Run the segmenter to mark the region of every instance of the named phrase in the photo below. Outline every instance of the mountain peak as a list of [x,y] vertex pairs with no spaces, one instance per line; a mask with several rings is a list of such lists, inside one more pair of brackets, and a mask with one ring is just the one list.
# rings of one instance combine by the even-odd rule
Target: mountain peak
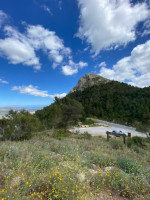
[[94,85],[105,84],[109,82],[110,82],[110,80],[103,77],[102,76],[90,73],[85,74],[83,77],[80,78],[76,86],[70,90],[70,93],[77,91],[82,91],[86,88],[88,87],[92,87]]

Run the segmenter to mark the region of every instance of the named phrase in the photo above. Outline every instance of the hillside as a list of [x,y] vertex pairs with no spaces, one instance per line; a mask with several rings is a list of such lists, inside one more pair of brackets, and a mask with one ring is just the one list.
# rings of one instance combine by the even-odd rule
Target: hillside
[[[150,182],[149,153],[150,147],[149,140],[144,140],[145,147],[136,145],[130,146],[132,147],[125,146],[120,138],[112,139],[109,144],[104,138],[96,137],[91,137],[87,134],[75,134],[65,133],[59,130],[53,133],[50,131],[40,133],[28,141],[26,140],[18,142],[8,141],[0,141],[0,199],[17,200],[51,200],[98,200],[102,199],[107,200],[149,200],[150,194]],[[131,139],[128,144],[131,144]]]
[[144,88],[140,88],[134,87],[124,83],[122,83],[115,81],[108,81],[104,83],[106,84],[97,84],[90,87],[83,88],[85,89],[83,90],[77,90],[69,94],[68,96],[82,103],[86,116],[95,116],[102,119],[119,122],[122,123],[127,122],[131,124],[134,123],[138,122],[147,123],[150,121],[150,87]]

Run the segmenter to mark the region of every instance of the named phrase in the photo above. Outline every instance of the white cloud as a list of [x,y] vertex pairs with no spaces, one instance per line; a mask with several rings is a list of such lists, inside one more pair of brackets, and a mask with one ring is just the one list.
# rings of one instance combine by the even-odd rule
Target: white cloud
[[54,97],[62,98],[66,96],[68,94],[65,93],[60,94],[50,95],[51,98],[56,98]]
[[106,62],[101,62],[99,65],[99,67],[106,67]]
[[0,83],[7,84],[8,84],[8,82],[0,78]]
[[5,38],[7,39],[0,40],[0,55],[2,56],[6,56],[6,57],[12,64],[16,64],[23,63],[21,64],[29,66],[36,65],[34,66],[38,65],[39,67],[39,60],[36,56],[33,48],[27,43],[19,40],[15,38]]
[[143,31],[142,36],[144,36],[150,34],[150,19],[149,19],[145,21],[144,26],[144,33]]
[[56,97],[61,98],[65,97],[67,94],[65,93],[52,95],[48,94],[48,91],[45,91],[39,90],[37,86],[29,85],[27,86],[16,86],[12,87],[12,90],[15,90],[13,91],[17,90],[21,93],[19,94],[26,94],[35,96],[44,97],[48,97],[52,98]]
[[120,60],[114,65],[112,69],[109,69],[105,67],[102,67],[100,71],[100,75],[110,79],[113,80],[124,81],[129,80],[128,83],[139,87],[143,87],[150,86],[150,40],[149,40],[143,44],[137,46],[132,50],[131,55]]
[[9,60],[10,63],[15,64],[21,64],[29,66],[34,66],[35,69],[40,69],[40,67],[39,58],[37,57],[36,56],[34,49],[30,44],[28,40],[24,35],[20,33],[15,29],[9,26],[6,26],[5,29],[4,29],[7,36],[5,39],[0,39],[0,56],[5,57]]
[[136,38],[136,27],[138,23],[144,21],[150,17],[150,11],[147,4],[144,2],[133,5],[131,1],[127,0],[78,0],[80,11],[80,26],[78,31],[77,36],[85,40],[92,46],[92,50],[96,55],[102,50],[106,50],[119,47],[121,45],[125,45],[131,41],[134,41]]
[[42,49],[48,56],[50,60],[51,60],[55,63],[59,65],[63,60],[65,56],[69,56],[71,52],[71,49],[67,47],[64,46],[63,41],[63,40],[58,37],[55,32],[51,31],[48,30],[39,25],[35,26],[28,26],[27,29],[27,37],[28,37],[30,42],[36,50]]
[[45,97],[49,97],[49,95],[47,91],[45,91],[39,90],[37,86],[30,85],[28,86],[16,86],[12,87],[12,90],[17,90],[22,94],[27,94],[35,96]]
[[[52,63],[52,67],[54,70],[57,66],[61,66],[63,74],[67,75],[71,75],[75,73],[77,73],[79,68],[81,69],[88,65],[87,64],[87,63],[80,61],[79,63],[75,63],[72,61],[71,50],[69,47],[65,47],[64,42],[61,38],[58,37],[54,31],[49,31],[51,30],[47,29],[40,25],[28,25],[28,24],[24,22],[21,24],[25,26],[25,32],[23,33],[19,32],[16,28],[14,28],[11,26],[5,26],[4,29],[5,36],[4,39],[0,39],[0,57],[6,58],[11,64],[20,64],[28,66],[34,66],[32,67],[36,70],[40,70],[41,69],[41,65],[38,55],[37,57],[37,52],[41,50],[42,50],[44,54],[46,54],[48,58]],[[45,5],[43,8],[48,9]]]
[[89,65],[88,64],[88,63],[80,61],[79,63],[75,63],[71,60],[70,59],[68,65],[66,65],[62,66],[62,73],[65,75],[72,75],[78,73],[78,69],[81,69]]
[[66,65],[62,67],[62,73],[65,75],[72,75],[77,73],[78,71],[78,69],[76,68],[71,67],[73,66]]
[[26,33],[22,34],[17,30],[10,26],[6,26],[4,30],[5,30],[5,32],[6,38],[2,39],[0,39],[0,56],[5,57],[9,60],[10,63],[15,64],[21,64],[34,67],[34,69],[39,70],[41,67],[41,63],[40,65],[39,59],[36,55],[36,51],[41,50],[45,53],[52,62],[55,67],[62,63],[64,58],[69,57],[71,53],[71,49],[67,47],[64,46],[63,41],[63,40],[58,37],[54,32],[44,28],[42,26],[38,25],[34,26],[28,25],[26,27]]
[[45,4],[40,7],[43,8],[43,10],[47,12],[51,15],[53,15],[53,14],[50,8],[49,7],[48,8]]
[[1,27],[1,26],[7,18],[7,16],[1,9],[0,12],[0,29]]

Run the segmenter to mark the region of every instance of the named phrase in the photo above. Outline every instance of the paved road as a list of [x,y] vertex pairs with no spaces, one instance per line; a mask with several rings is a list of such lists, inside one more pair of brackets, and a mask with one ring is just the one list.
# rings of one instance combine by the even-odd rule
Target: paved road
[[102,136],[106,137],[106,131],[108,131],[112,132],[114,130],[119,130],[117,131],[121,130],[126,132],[126,133],[130,132],[132,137],[135,136],[143,137],[147,137],[146,134],[139,132],[136,131],[135,128],[122,125],[108,122],[100,120],[93,120],[98,123],[102,123],[111,126],[109,127],[99,126],[95,127],[83,128],[77,128],[70,130],[74,132],[77,131],[79,131],[81,133],[87,132],[91,134],[93,136]]

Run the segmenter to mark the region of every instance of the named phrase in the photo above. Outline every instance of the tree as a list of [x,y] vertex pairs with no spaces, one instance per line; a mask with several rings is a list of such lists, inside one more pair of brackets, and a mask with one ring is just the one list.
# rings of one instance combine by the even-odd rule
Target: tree
[[67,129],[69,125],[74,125],[80,117],[82,117],[83,112],[83,108],[81,103],[75,100],[68,97],[66,97],[62,99],[60,99],[56,97],[55,100],[55,102],[49,106],[41,110],[39,110],[34,114],[40,119],[41,123],[46,123],[44,124],[48,127],[46,128],[60,128]]
[[73,99],[67,97],[63,100],[62,109],[62,117],[63,115],[62,125],[64,129],[67,129],[68,126],[73,125],[78,122],[77,121],[78,119],[82,117],[83,111],[83,107],[81,103]]
[[37,117],[36,117],[25,110],[17,111],[10,110],[9,112],[3,119],[0,123],[1,127],[3,130],[3,136],[2,134],[3,139],[16,140],[22,140],[31,138],[32,132],[35,131],[39,131],[41,128],[41,124]]

